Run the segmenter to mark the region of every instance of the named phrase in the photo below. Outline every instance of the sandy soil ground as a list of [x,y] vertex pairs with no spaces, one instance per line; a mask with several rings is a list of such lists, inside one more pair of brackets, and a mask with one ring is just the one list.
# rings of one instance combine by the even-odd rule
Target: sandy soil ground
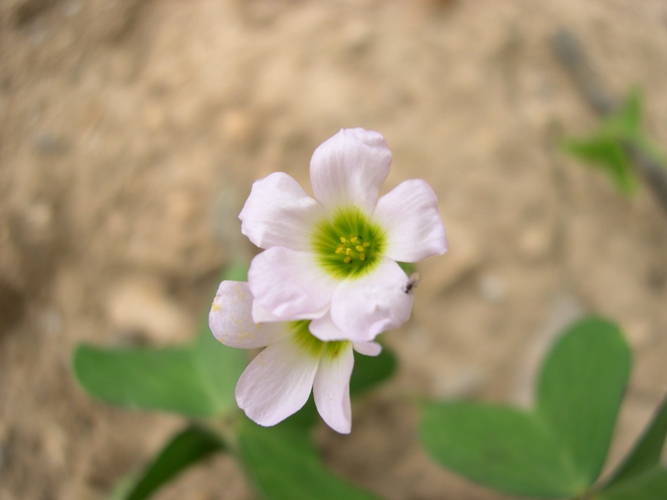
[[[319,427],[316,435],[326,461],[341,475],[390,499],[492,499],[501,497],[438,468],[416,445],[416,414],[406,396],[416,393],[434,398],[463,396],[528,404],[534,371],[552,336],[571,319],[591,311],[619,320],[633,345],[635,366],[612,454],[613,462],[629,447],[667,387],[667,219],[647,191],[630,201],[621,197],[604,177],[566,157],[559,146],[562,137],[589,132],[597,120],[555,57],[549,40],[559,27],[568,27],[582,39],[602,78],[620,96],[636,83],[644,89],[647,105],[646,127],[659,143],[667,145],[667,4],[660,0],[460,1],[118,0],[4,0],[0,8],[0,499],[102,499],[117,478],[145,462],[181,420],[155,413],[129,413],[90,401],[77,386],[70,372],[70,356],[76,343],[161,345],[184,341],[210,300],[211,288],[224,265],[254,251],[241,234],[237,216],[254,179],[281,169],[308,186],[308,162],[315,147],[342,127],[360,126],[383,132],[395,156],[387,190],[409,177],[425,178],[439,194],[451,252],[422,266],[413,322],[386,337],[402,361],[397,379],[354,406],[354,432],[347,437]],[[244,499],[253,497],[232,459],[221,456],[186,474],[157,496],[161,499]]]

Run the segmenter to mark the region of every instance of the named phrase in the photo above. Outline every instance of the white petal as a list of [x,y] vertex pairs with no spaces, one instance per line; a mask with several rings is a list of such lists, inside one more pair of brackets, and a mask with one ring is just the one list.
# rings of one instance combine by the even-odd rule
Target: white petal
[[263,308],[276,317],[288,320],[318,318],[325,314],[330,306],[331,298],[338,282],[327,275],[315,262],[311,253],[298,252],[281,247],[273,247],[256,256],[251,263],[248,273],[248,281],[254,298]]
[[258,323],[262,323],[269,322],[267,323],[276,322],[281,322],[285,320],[273,314],[260,305],[256,300],[253,300],[252,307],[252,318],[254,322]]
[[392,156],[382,135],[376,132],[357,129],[344,129],[320,145],[313,154],[310,167],[311,183],[315,198],[327,209],[354,205],[368,212],[372,211],[377,201],[379,189],[389,173]]
[[329,312],[320,318],[312,320],[309,326],[310,332],[316,337],[323,341],[344,340],[349,340],[346,336],[336,325],[333,321]]
[[263,324],[257,324],[253,322],[251,313],[253,298],[247,283],[243,282],[224,281],[220,284],[209,314],[209,326],[216,339],[227,346],[242,348],[250,348],[263,347],[279,340],[288,335],[288,331],[283,325]]
[[436,195],[427,183],[421,180],[414,179],[403,182],[379,200],[372,218],[388,231],[388,247],[384,254],[394,260],[405,262],[416,262],[430,256],[443,254],[447,249],[445,229],[438,211],[438,201]]
[[254,183],[250,194],[239,216],[242,222],[241,232],[249,238],[252,243],[261,248],[269,248],[275,246],[282,246],[295,250],[307,250],[309,243],[309,233],[314,220],[322,217],[322,209],[316,201],[308,196],[297,182],[290,176],[281,172],[276,172]]
[[310,393],[320,360],[320,356],[312,356],[297,347],[290,338],[269,346],[252,361],[240,378],[235,391],[237,403],[250,419],[263,426],[271,426],[276,424],[298,411],[306,402]]
[[382,347],[379,343],[375,342],[354,342],[353,345],[354,350],[365,356],[377,356],[382,352]]
[[413,295],[404,291],[408,278],[401,268],[391,259],[384,258],[374,270],[368,275],[355,280],[347,279],[337,288],[332,301],[331,310],[332,319],[348,338],[355,341],[372,341],[376,335],[390,329],[397,328],[409,319],[413,303]]
[[327,356],[326,351],[322,358],[319,368],[315,377],[313,389],[315,403],[319,413],[323,419],[331,428],[340,433],[351,433],[351,413],[349,387],[354,361],[352,348],[348,343],[344,349],[334,357]]

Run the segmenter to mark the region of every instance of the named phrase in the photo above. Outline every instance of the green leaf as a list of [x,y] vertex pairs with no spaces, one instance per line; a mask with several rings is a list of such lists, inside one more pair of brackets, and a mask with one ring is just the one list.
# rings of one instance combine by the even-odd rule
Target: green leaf
[[422,417],[420,428],[421,441],[426,450],[438,461],[450,469],[486,486],[514,494],[539,497],[555,497],[572,496],[585,489],[554,437],[538,418],[527,412],[509,407],[478,404],[470,402],[448,402],[427,405]]
[[568,140],[565,145],[566,150],[583,161],[593,164],[603,169],[621,192],[627,195],[632,195],[637,191],[638,182],[627,157],[617,138],[603,133],[586,139]]
[[239,448],[240,458],[249,477],[264,498],[278,500],[365,500],[378,498],[372,494],[345,482],[326,469],[319,458],[313,446],[305,434],[288,428],[263,428],[247,421],[239,428]]
[[667,434],[667,397],[665,397],[656,412],[652,420],[639,439],[632,450],[626,457],[615,473],[614,473],[607,486],[607,488],[642,473],[660,464],[662,452]]
[[241,349],[235,349],[224,345],[215,339],[210,330],[207,321],[200,326],[195,343],[192,349],[192,355],[196,362],[200,383],[204,386],[209,397],[214,400],[214,405],[216,409],[216,414],[224,413],[236,408],[236,402],[234,394],[235,388],[239,378],[246,366],[248,360],[246,351]]
[[91,396],[121,407],[149,410],[165,410],[193,417],[216,416],[235,408],[234,395],[234,386],[246,363],[245,352],[223,346],[213,339],[209,349],[201,347],[210,341],[202,340],[193,347],[152,349],[148,348],[126,348],[110,349],[81,344],[75,349],[73,364],[74,372],[80,384]]
[[539,497],[574,496],[585,492],[596,480],[606,457],[630,368],[630,355],[628,346],[616,325],[599,318],[588,318],[569,328],[553,347],[544,364],[537,387],[536,408],[532,413],[506,407],[471,403],[444,403],[427,405],[421,423],[421,441],[428,452],[442,464],[480,483],[506,492]]
[[221,280],[236,281],[242,282],[247,280],[248,264],[244,261],[237,261],[239,262],[234,262],[227,267],[224,272]]
[[379,355],[374,357],[361,355],[354,351],[355,363],[350,383],[350,391],[353,396],[368,390],[392,376],[395,372],[398,364],[395,354],[384,344],[382,351]]
[[545,422],[566,451],[584,484],[593,485],[603,466],[612,437],[615,424],[629,376],[631,363],[629,347],[618,327],[612,323],[599,318],[588,318],[572,326],[555,345],[542,369],[537,390],[537,413]]
[[174,436],[159,453],[148,467],[139,475],[134,477],[132,487],[125,489],[126,493],[119,495],[117,500],[141,500],[149,498],[155,491],[174,478],[185,469],[217,452],[224,451],[226,447],[218,435],[208,429],[195,425],[190,425]]
[[114,349],[105,349],[82,344],[77,347],[74,354],[74,372],[80,384],[90,395],[108,403],[128,408],[172,411],[188,416],[203,417],[216,415],[218,411],[214,397],[206,389],[207,385],[202,383],[195,359],[190,348],[145,349],[136,348]]
[[667,470],[659,466],[655,466],[637,475],[631,477],[599,493],[593,497],[597,500],[654,500],[667,498]]

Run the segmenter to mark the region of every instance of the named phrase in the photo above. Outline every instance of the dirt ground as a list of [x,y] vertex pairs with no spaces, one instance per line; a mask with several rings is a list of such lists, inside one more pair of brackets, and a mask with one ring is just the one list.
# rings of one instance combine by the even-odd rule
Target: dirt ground
[[[341,128],[359,126],[383,132],[395,156],[386,190],[411,177],[425,178],[437,192],[450,243],[448,254],[424,263],[412,322],[386,337],[402,361],[399,376],[369,397],[353,404],[353,434],[341,437],[322,425],[315,434],[325,459],[340,475],[389,499],[503,499],[437,467],[419,448],[416,437],[417,413],[408,400],[414,393],[436,398],[462,396],[529,404],[535,368],[554,334],[572,319],[590,311],[616,319],[625,329],[634,351],[634,371],[612,451],[612,463],[630,446],[667,388],[667,218],[646,190],[633,200],[623,199],[603,176],[563,155],[560,139],[590,131],[597,119],[553,54],[549,39],[562,26],[578,34],[604,80],[619,97],[635,84],[642,86],[647,101],[646,127],[657,142],[667,147],[667,4],[662,0],[459,1],[301,0],[3,0],[0,7],[0,499],[102,499],[120,476],[142,465],[182,421],[164,414],[126,412],[91,401],[75,384],[69,365],[76,343],[161,345],[185,341],[208,303],[219,272],[229,261],[252,256],[253,248],[241,234],[237,216],[254,180],[273,171],[286,171],[307,187],[311,151]],[[189,472],[159,494],[158,499],[253,499],[233,460],[222,455]]]

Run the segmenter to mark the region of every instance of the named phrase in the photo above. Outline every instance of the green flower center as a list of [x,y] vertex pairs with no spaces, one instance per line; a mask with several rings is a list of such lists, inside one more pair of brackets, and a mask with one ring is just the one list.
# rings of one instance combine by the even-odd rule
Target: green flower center
[[313,235],[312,245],[319,264],[331,275],[339,279],[359,277],[373,269],[379,261],[387,243],[384,231],[377,225],[373,223],[356,207],[338,210],[332,218],[320,221],[317,225]]
[[310,320],[302,320],[298,321],[293,321],[288,323],[288,328],[293,332],[292,340],[301,350],[306,352],[310,356],[316,358],[324,357],[330,359],[338,357],[349,343],[349,341],[334,341],[324,342],[313,336],[309,329]]

